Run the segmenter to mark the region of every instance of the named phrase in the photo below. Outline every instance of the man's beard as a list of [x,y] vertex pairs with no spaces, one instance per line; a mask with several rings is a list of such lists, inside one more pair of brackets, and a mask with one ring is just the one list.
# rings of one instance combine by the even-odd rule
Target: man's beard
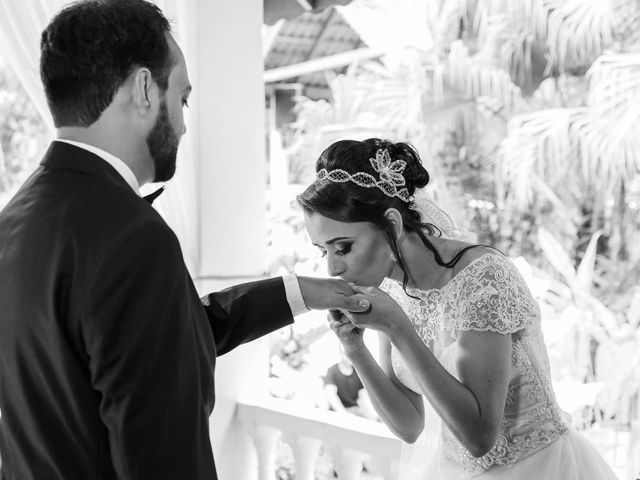
[[164,98],[160,104],[158,117],[155,124],[149,133],[146,139],[150,154],[154,163],[155,171],[154,182],[162,182],[167,181],[174,176],[176,168],[176,162],[178,147],[180,139],[172,126],[169,117],[166,101]]

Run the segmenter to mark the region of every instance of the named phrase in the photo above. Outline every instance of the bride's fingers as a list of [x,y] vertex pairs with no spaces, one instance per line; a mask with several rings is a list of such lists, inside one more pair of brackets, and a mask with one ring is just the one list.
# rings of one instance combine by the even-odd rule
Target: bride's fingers
[[327,317],[327,319],[331,327],[332,324],[341,325],[348,323],[350,323],[348,318],[344,317],[346,316],[340,314],[330,313]]
[[331,320],[329,326],[332,331],[337,335],[343,334],[347,334],[354,330],[357,327],[348,321],[339,321]]
[[355,326],[359,326],[362,322],[363,321],[359,320],[361,314],[349,312],[343,312],[344,316],[343,315],[344,321],[347,321]]
[[343,323],[352,323],[354,318],[352,313],[348,311],[337,310],[333,310],[329,312],[328,319],[330,321],[337,321]]
[[342,311],[341,309],[340,314],[341,312],[340,320],[344,321],[353,322],[355,316],[359,314],[358,313],[347,311]]
[[330,326],[340,327],[344,326],[347,327],[353,324],[347,319],[330,319],[329,322]]

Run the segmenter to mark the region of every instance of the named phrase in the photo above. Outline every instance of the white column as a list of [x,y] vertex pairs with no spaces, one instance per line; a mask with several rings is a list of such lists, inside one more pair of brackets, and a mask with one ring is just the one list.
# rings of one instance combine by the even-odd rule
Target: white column
[[262,20],[262,0],[234,0],[233,2],[198,0],[198,75],[192,82],[197,92],[199,113],[199,195],[201,204],[200,213],[200,275],[206,277],[249,277],[263,274],[265,258],[265,114],[261,34]]
[[384,457],[371,455],[365,462],[365,464],[370,474],[378,475],[387,480],[397,480],[399,472],[399,461],[388,457]]
[[[199,140],[197,124],[199,111],[197,101],[190,101],[192,108],[184,109],[185,121],[188,133],[182,137],[178,154],[176,174],[172,180],[167,183],[165,193],[154,202],[154,206],[175,232],[180,242],[186,264],[192,277],[197,277],[200,269],[199,248],[198,166],[199,152],[198,146]],[[172,24],[172,33],[184,53],[188,71],[192,82],[197,76],[197,65],[196,61],[198,53],[195,9],[197,5],[195,0],[154,0]],[[151,193],[159,185],[149,185],[142,188],[144,194]],[[193,94],[197,97],[197,91]]]
[[320,439],[292,434],[284,436],[283,440],[291,447],[295,463],[295,476],[296,480],[314,480],[315,476],[315,464],[319,455],[320,449],[322,443]]
[[280,431],[273,427],[255,424],[249,428],[249,433],[253,441],[256,450],[258,461],[258,480],[275,480],[275,459],[277,443],[280,436]]
[[333,463],[334,468],[340,480],[356,480],[360,479],[364,460],[368,455],[364,453],[349,449],[344,448],[337,446],[331,446],[329,450]]
[[[194,174],[198,208],[198,270],[197,287],[201,293],[215,291],[262,275],[264,270],[265,234],[264,196],[265,192],[265,127],[263,69],[261,37],[262,15],[262,0],[236,0],[227,2],[216,0],[179,0],[181,16],[174,27],[186,34],[181,37],[193,90],[190,100],[191,120],[187,125],[187,135],[193,138],[193,160],[196,164]],[[210,426],[212,445],[220,478],[251,480],[256,479],[256,456],[249,437],[234,420],[235,407],[238,398],[256,391],[265,392],[268,373],[268,351],[266,342],[261,340],[239,348],[218,359],[216,367],[216,404]]]

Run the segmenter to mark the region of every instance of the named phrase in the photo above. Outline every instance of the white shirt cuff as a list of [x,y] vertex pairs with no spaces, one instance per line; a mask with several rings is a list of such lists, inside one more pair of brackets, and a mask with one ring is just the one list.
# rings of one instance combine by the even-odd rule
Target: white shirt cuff
[[294,316],[310,311],[306,305],[303,298],[296,274],[293,273],[282,277],[284,285],[286,297],[293,315]]

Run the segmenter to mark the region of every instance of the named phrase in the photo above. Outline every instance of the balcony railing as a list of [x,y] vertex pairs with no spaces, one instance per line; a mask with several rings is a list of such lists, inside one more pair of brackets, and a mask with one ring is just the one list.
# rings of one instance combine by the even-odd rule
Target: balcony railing
[[322,445],[332,458],[334,468],[340,480],[358,480],[361,476],[363,461],[369,458],[375,466],[376,474],[387,480],[396,480],[402,443],[383,424],[346,413],[339,413],[300,406],[290,401],[268,398],[255,403],[239,401],[236,412],[236,418],[251,437],[257,454],[259,473],[258,480],[273,480],[275,476],[275,456],[279,438],[291,447],[294,459],[297,480],[314,480],[314,467]]

